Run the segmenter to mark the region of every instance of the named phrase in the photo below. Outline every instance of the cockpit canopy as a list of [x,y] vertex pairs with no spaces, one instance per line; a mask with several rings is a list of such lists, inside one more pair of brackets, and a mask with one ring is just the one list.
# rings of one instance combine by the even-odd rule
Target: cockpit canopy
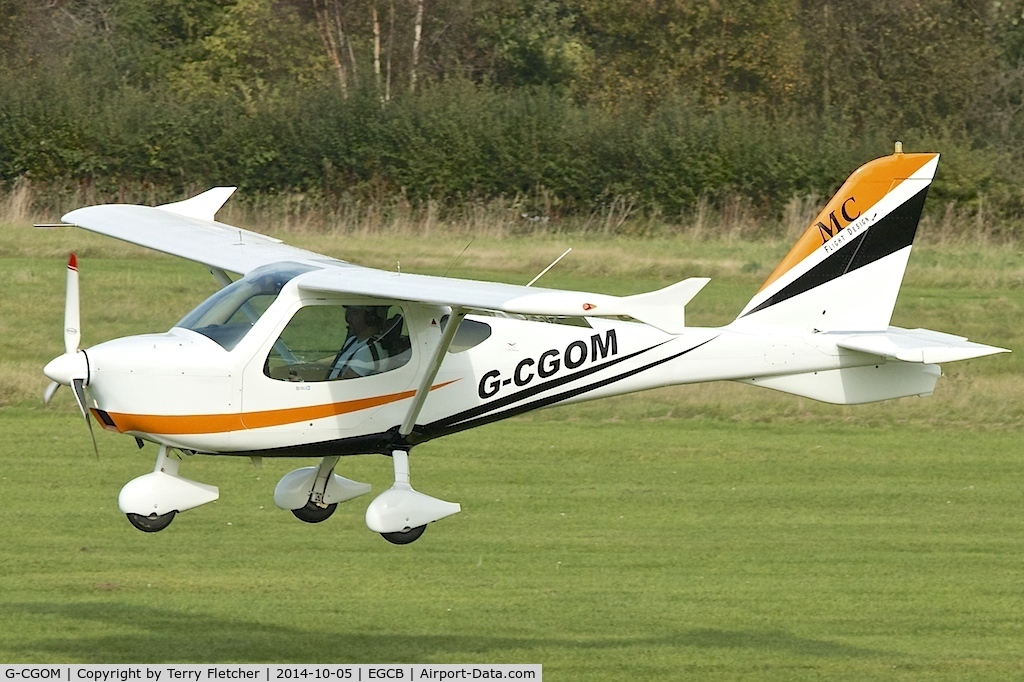
[[292,279],[317,268],[313,266],[285,262],[262,266],[250,272],[245,276],[216,292],[179,321],[175,326],[192,330],[210,338],[229,351],[233,349],[276,299],[283,287]]

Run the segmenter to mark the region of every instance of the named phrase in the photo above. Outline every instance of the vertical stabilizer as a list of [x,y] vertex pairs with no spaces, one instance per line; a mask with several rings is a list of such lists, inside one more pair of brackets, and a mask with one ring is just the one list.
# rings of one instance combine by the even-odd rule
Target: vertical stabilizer
[[921,214],[928,187],[934,175],[939,155],[933,153],[903,154],[897,142],[897,153],[867,163],[852,174],[819,214],[732,324],[737,326],[766,325],[796,326],[819,331],[856,331],[885,330],[889,323]]

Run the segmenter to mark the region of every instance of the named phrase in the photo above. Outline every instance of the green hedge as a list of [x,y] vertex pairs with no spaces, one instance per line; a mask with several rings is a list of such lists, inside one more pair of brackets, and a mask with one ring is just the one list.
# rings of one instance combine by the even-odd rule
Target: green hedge
[[[237,97],[182,97],[169,88],[142,90],[125,85],[109,92],[55,76],[23,80],[0,74],[0,185],[9,186],[22,177],[38,183],[88,184],[105,193],[127,186],[154,186],[170,194],[201,186],[236,184],[249,196],[300,192],[330,203],[346,199],[436,201],[444,208],[470,200],[544,196],[559,214],[587,214],[626,196],[639,208],[671,218],[694,207],[702,197],[714,202],[739,195],[767,214],[777,216],[792,196],[830,194],[853,169],[868,159],[890,153],[896,133],[856,134],[852,125],[810,117],[772,121],[736,106],[702,110],[681,97],[667,96],[651,111],[638,104],[610,109],[581,105],[555,88],[500,90],[457,80],[431,84],[417,95],[397,97],[384,105],[373,91],[356,92],[345,99],[333,88],[296,90],[252,101]],[[1008,153],[977,148],[961,135],[907,131],[900,135],[908,151],[937,150],[946,154],[933,193],[935,211],[952,202],[967,209],[982,202],[1000,219],[1013,222],[1021,213],[1021,172]]]

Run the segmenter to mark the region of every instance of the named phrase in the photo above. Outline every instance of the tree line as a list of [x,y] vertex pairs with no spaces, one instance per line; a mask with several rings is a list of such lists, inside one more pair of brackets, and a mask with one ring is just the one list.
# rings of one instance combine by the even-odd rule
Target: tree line
[[704,200],[715,203],[737,195],[775,215],[793,195],[829,193],[857,164],[888,152],[897,138],[910,150],[943,151],[932,210],[988,211],[1012,233],[1021,214],[1021,143],[1024,127],[1024,0],[719,0],[47,0],[0,0],[0,187],[26,182],[55,191],[85,184],[107,193],[152,186],[170,194],[211,184],[238,184],[251,195],[300,193],[327,204],[349,199],[455,202],[544,194],[548,211],[566,214],[590,211],[626,197],[642,209],[673,218]]

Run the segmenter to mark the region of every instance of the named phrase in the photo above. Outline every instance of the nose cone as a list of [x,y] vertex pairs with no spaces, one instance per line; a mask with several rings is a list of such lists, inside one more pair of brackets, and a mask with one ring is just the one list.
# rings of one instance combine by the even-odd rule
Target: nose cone
[[63,385],[71,386],[73,379],[80,379],[87,380],[89,376],[88,360],[84,352],[80,351],[73,353],[66,353],[50,361],[43,369],[44,374],[53,381]]

